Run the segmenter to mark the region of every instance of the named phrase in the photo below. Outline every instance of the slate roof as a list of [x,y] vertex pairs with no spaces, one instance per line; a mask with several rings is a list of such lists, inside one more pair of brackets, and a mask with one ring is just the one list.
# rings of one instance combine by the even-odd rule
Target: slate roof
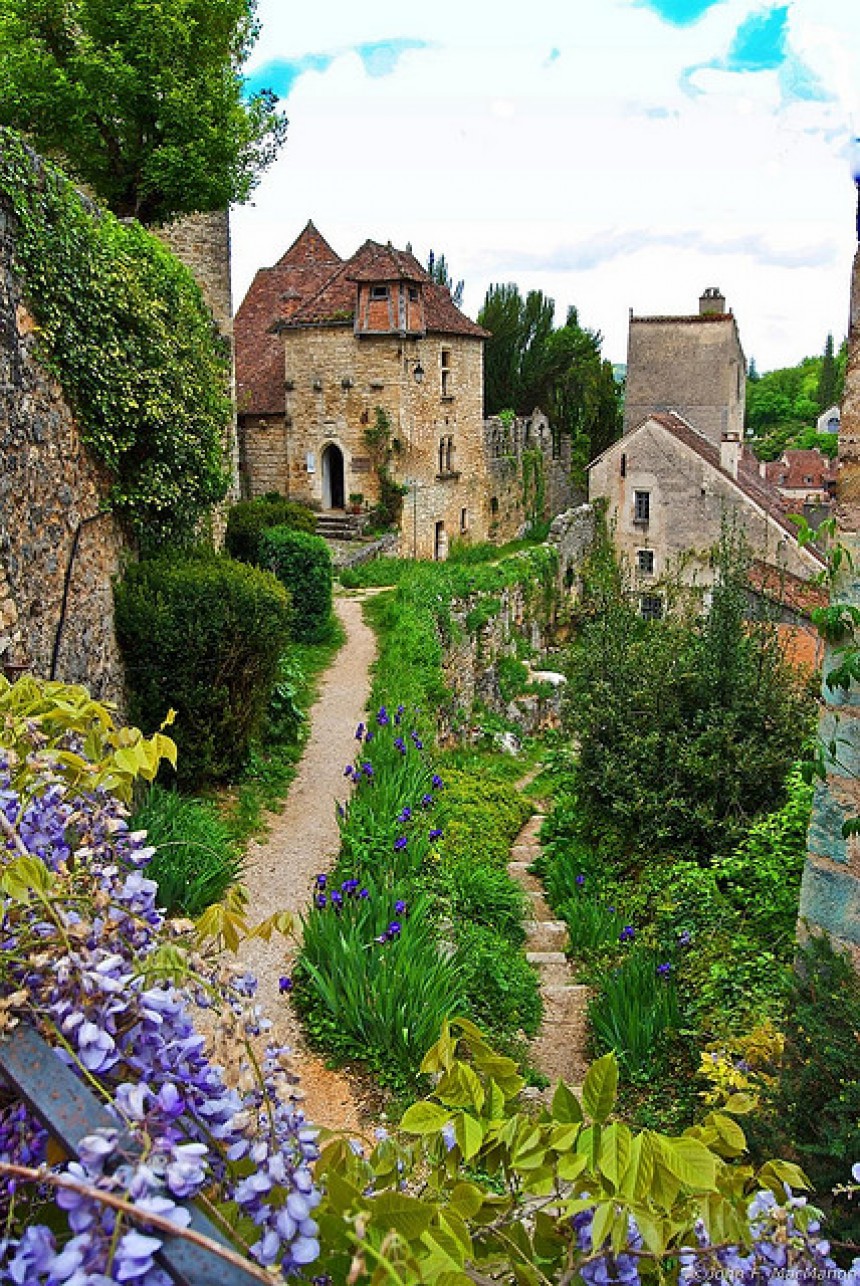
[[458,310],[446,288],[434,282],[413,254],[368,239],[350,259],[343,261],[310,222],[274,267],[259,270],[234,319],[238,412],[264,415],[284,412],[284,360],[282,332],[286,328],[353,323],[358,282],[390,282],[404,280],[422,285],[427,332],[486,338],[489,333]]
[[239,412],[264,415],[284,413],[284,363],[283,342],[272,327],[290,317],[307,297],[316,292],[343,261],[310,221],[275,266],[258,271],[234,319],[237,384],[237,404]]

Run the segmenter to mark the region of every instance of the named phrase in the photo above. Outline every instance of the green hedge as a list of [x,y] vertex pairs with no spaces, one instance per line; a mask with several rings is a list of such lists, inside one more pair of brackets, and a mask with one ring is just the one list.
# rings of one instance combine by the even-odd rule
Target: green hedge
[[330,637],[332,628],[332,583],[333,575],[331,555],[327,544],[321,537],[279,526],[263,533],[260,543],[260,564],[273,572],[290,593],[294,608],[292,631],[296,641],[304,643],[322,643]]
[[277,526],[314,533],[316,522],[314,513],[304,505],[273,494],[241,501],[231,507],[228,514],[225,535],[225,546],[228,553],[233,558],[256,565],[260,563],[260,543],[263,533]]
[[117,635],[125,662],[131,720],[148,728],[158,727],[171,707],[177,711],[173,733],[179,747],[178,779],[184,783],[229,777],[242,766],[251,740],[265,712],[280,657],[289,637],[290,609],[288,594],[273,576],[220,555],[163,560],[134,564],[115,588]]

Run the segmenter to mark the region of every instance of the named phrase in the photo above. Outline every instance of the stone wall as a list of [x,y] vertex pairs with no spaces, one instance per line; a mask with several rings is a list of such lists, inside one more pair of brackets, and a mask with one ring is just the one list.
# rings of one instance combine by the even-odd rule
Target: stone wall
[[112,576],[118,571],[125,551],[122,536],[114,517],[100,512],[108,489],[107,477],[84,449],[75,421],[57,383],[47,375],[36,354],[35,328],[13,269],[15,224],[10,208],[0,194],[0,493],[0,642],[4,660],[30,663],[35,673],[48,677],[56,651],[55,678],[86,684],[98,698],[121,699],[122,672],[113,629]]
[[[193,274],[220,331],[229,345],[231,354],[233,399],[235,405],[235,362],[233,358],[233,318],[231,276],[231,252],[229,212],[225,210],[191,215],[153,230],[166,246]],[[215,534],[222,537],[225,520],[225,507],[239,496],[240,478],[239,446],[235,421],[229,427],[225,448],[231,464],[231,489],[225,501],[213,514]]]
[[510,421],[494,416],[484,421],[484,449],[488,474],[490,524],[488,531],[490,538],[500,543],[517,538],[523,533],[528,517],[524,500],[523,452],[539,450],[544,491],[543,519],[547,520],[567,510],[585,495],[578,496],[572,480],[571,439],[566,435],[553,435],[549,419],[537,408],[530,417],[518,417]]
[[718,445],[725,433],[737,433],[742,439],[744,418],[746,366],[734,317],[730,314],[698,317],[630,317],[623,433],[637,426],[652,412],[674,410]]
[[[836,741],[836,755],[828,759],[827,780],[816,788],[800,902],[800,935],[817,928],[826,930],[837,945],[847,948],[860,970],[860,836],[843,837],[842,828],[846,819],[860,817],[860,691],[855,684],[848,691],[827,689],[826,683],[822,688],[823,706],[819,732],[825,748]],[[837,486],[836,516],[839,542],[852,554],[853,566],[847,568],[834,587],[833,600],[860,607],[860,249],[854,260],[851,297],[851,331],[839,441],[840,468]],[[824,674],[835,664],[831,647],[825,653]]]

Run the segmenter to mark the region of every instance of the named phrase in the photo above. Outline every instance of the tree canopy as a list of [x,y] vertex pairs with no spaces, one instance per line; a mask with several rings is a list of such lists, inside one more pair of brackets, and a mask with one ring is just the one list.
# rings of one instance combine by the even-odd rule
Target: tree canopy
[[72,0],[5,0],[0,18],[0,122],[22,131],[39,151],[61,161],[66,170],[89,187],[119,216],[133,216],[148,225],[183,214],[218,209],[246,199],[283,140],[286,124],[268,90],[244,99],[241,70],[258,36],[254,0]]
[[549,416],[555,430],[573,437],[584,465],[612,443],[620,433],[620,398],[611,363],[601,358],[601,334],[581,327],[576,308],[570,307],[563,327],[554,326],[555,302],[540,291],[531,291],[523,298],[516,284],[491,285],[477,320],[492,333],[485,347],[485,412],[490,415],[509,408],[520,414],[530,414],[538,405]]
[[835,354],[833,336],[828,335],[822,356],[804,358],[798,365],[761,374],[756,371],[754,362],[750,363],[746,391],[746,424],[753,436],[756,453],[763,459],[776,459],[786,447],[817,447],[834,456],[838,445],[834,434],[817,434],[815,422],[820,413],[839,401],[842,395],[847,357],[847,342]]
[[462,302],[464,286],[464,280],[460,279],[455,283],[452,277],[444,254],[437,257],[431,249],[428,256],[427,269],[428,273],[433,281],[449,290],[454,304],[458,307],[462,307]]

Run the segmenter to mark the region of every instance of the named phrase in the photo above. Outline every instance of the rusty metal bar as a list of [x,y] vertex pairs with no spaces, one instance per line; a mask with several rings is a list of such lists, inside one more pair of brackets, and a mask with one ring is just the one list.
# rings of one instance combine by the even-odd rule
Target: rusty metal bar
[[[71,1159],[78,1159],[81,1139],[99,1129],[117,1130],[118,1123],[71,1069],[57,1057],[55,1052],[30,1025],[21,1024],[0,1041],[0,1078],[13,1088]],[[224,1260],[192,1242],[167,1236],[155,1258],[178,1286],[244,1286],[258,1281],[256,1275]],[[210,1220],[191,1203],[178,1201],[191,1215],[190,1228],[229,1249],[234,1249]],[[128,1134],[119,1133],[122,1150],[132,1156],[140,1150]]]

